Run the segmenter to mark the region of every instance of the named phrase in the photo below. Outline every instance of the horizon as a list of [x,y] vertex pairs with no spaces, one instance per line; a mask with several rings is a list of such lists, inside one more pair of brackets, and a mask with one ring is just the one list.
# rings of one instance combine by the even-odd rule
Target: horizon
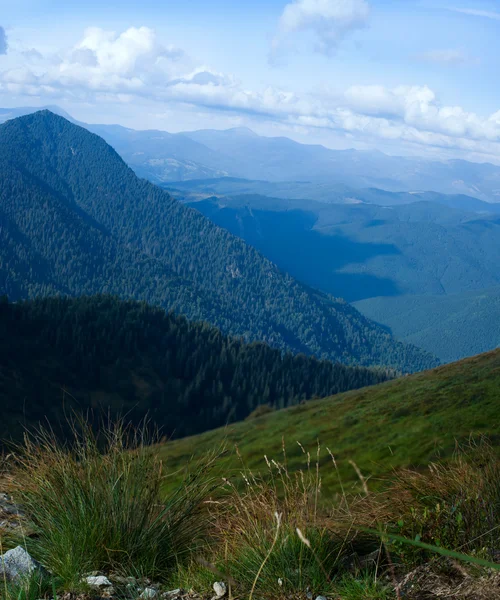
[[[87,122],[79,121],[66,111],[59,106],[54,105],[35,107],[36,106],[15,107],[0,107],[0,111],[17,110],[25,110],[29,112],[20,116],[26,116],[33,113],[47,111],[53,114],[69,120],[78,126],[98,126],[121,127],[129,131],[144,132],[155,132],[166,133],[172,135],[180,135],[194,133],[203,131],[208,132],[212,131],[225,132],[241,130],[245,130],[258,137],[272,139],[287,139],[306,146],[315,146],[339,152],[356,152],[368,154],[374,154],[378,153],[392,158],[411,159],[419,159],[430,162],[436,162],[463,161],[477,164],[497,166],[500,165],[500,156],[498,164],[490,160],[477,158],[476,160],[462,158],[430,157],[423,155],[415,155],[393,154],[389,152],[385,152],[376,148],[366,149],[360,149],[353,147],[348,147],[340,149],[336,148],[331,148],[319,142],[301,142],[284,135],[268,135],[256,132],[249,127],[245,126],[222,128],[204,128],[187,130],[174,132],[163,129],[138,129],[133,127],[129,127],[116,123]],[[415,190],[409,193],[416,194],[425,193],[432,190]],[[251,181],[245,178],[228,176],[223,179],[247,180]],[[11,120],[18,117],[15,115],[5,121]],[[60,114],[60,111],[67,114]],[[0,121],[0,126],[4,123]]]

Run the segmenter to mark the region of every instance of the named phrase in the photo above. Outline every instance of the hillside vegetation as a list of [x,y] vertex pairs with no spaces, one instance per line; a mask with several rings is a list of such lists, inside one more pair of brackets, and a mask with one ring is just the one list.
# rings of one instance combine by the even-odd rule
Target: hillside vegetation
[[351,364],[386,365],[405,371],[414,371],[438,364],[434,357],[413,347],[398,343],[381,327],[368,320],[352,307],[300,284],[243,241],[218,227],[197,212],[176,201],[165,191],[137,177],[109,145],[97,136],[46,110],[6,122],[0,129],[0,291],[14,300],[58,293],[72,295],[107,293],[142,300],[174,310],[192,319],[205,320],[231,334],[244,336],[248,340],[265,341],[278,348]]
[[3,410],[0,426],[0,439],[8,437],[20,438],[23,425],[33,426],[40,422],[49,421],[55,430],[67,430],[65,419],[74,410],[80,413],[94,408],[96,418],[126,416],[136,424],[147,415],[168,437],[197,433],[244,418],[259,406],[267,403],[276,408],[290,406],[311,398],[385,381],[389,376],[388,372],[357,367],[348,367],[300,355],[285,354],[262,343],[245,344],[242,339],[227,337],[208,323],[190,322],[185,318],[145,304],[106,296],[76,298],[49,298],[10,304],[5,299],[0,304],[0,400]]
[[328,204],[303,200],[287,200],[247,194],[220,198],[213,197],[188,203],[215,223],[250,243],[272,261],[301,281],[327,293],[340,296],[351,302],[381,296],[395,296],[415,294],[443,295],[493,287],[500,284],[497,260],[500,250],[500,220],[492,215],[480,215],[424,201],[399,206],[387,207],[363,204]]
[[467,356],[481,353],[500,346],[500,287],[445,295],[413,296],[406,295],[395,297],[372,298],[355,303],[356,307],[369,318],[388,326],[397,338],[433,352],[445,363]]
[[497,326],[499,273],[496,258],[500,253],[500,222],[497,216],[464,211],[431,202],[423,202],[387,207],[364,204],[328,204],[304,200],[289,200],[249,194],[204,198],[201,192],[191,193],[181,192],[181,198],[220,226],[239,236],[297,279],[324,292],[342,296],[369,318],[387,327],[397,339],[421,347],[448,362],[494,349],[500,344],[500,331]]
[[[331,460],[323,449],[328,446],[335,457],[343,480],[347,484],[359,485],[359,478],[349,462],[354,461],[364,474],[372,477],[371,485],[376,487],[379,477],[389,475],[395,468],[424,466],[439,457],[448,458],[455,448],[456,443],[466,441],[472,433],[485,434],[497,445],[500,441],[500,424],[497,417],[500,406],[500,349],[429,371],[401,378],[372,387],[341,394],[267,415],[196,436],[167,443],[162,450],[164,458],[173,471],[192,455],[200,456],[224,443],[230,448],[236,445],[245,465],[252,470],[259,471],[263,468],[263,454],[281,461],[283,439],[286,445],[288,469],[292,471],[303,467],[304,458],[298,442],[314,455],[318,441],[323,447],[322,465]],[[339,490],[339,481],[335,469],[329,469],[323,476],[324,491]],[[232,451],[226,460],[225,473],[238,472],[241,466],[239,457]]]

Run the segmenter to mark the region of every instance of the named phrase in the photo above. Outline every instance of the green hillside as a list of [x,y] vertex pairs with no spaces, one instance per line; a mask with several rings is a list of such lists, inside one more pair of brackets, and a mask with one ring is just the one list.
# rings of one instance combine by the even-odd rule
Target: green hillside
[[[163,449],[164,460],[171,470],[175,470],[186,462],[191,455],[200,456],[225,442],[230,450],[223,469],[226,476],[239,471],[242,465],[232,448],[236,444],[245,464],[255,471],[265,469],[264,453],[270,458],[282,461],[282,438],[286,442],[288,467],[292,470],[303,468],[306,461],[296,442],[300,443],[315,456],[317,440],[322,444],[321,464],[330,462],[326,447],[330,448],[336,458],[341,475],[348,488],[359,483],[355,472],[349,461],[353,459],[365,475],[372,477],[372,486],[377,487],[377,478],[389,474],[393,468],[425,465],[439,456],[446,457],[451,454],[457,441],[466,441],[471,433],[486,434],[496,444],[500,444],[500,349],[426,372],[404,377],[372,387],[341,394],[280,411],[193,437],[167,443]],[[328,490],[339,490],[338,479],[334,468],[322,469],[324,487]]]
[[142,300],[174,310],[190,318],[210,322],[226,333],[266,342],[277,348],[350,364],[388,365],[406,372],[434,366],[438,361],[427,353],[395,341],[385,329],[364,318],[355,308],[297,282],[245,242],[216,226],[198,212],[174,200],[167,192],[136,176],[111,147],[97,136],[47,110],[6,122],[0,128],[0,292],[14,300],[58,293],[70,295],[105,293]]
[[2,408],[0,439],[8,437],[19,439],[24,425],[32,426],[48,420],[55,431],[66,431],[65,415],[95,409],[97,419],[108,413],[111,418],[125,415],[136,424],[148,414],[167,436],[193,434],[244,418],[261,404],[268,403],[280,408],[297,404],[303,400],[384,381],[390,376],[385,372],[358,367],[348,367],[300,355],[285,354],[262,343],[245,344],[241,339],[226,336],[208,323],[190,322],[185,318],[145,304],[106,296],[75,298],[48,298],[9,304],[5,298],[0,300],[0,404]]

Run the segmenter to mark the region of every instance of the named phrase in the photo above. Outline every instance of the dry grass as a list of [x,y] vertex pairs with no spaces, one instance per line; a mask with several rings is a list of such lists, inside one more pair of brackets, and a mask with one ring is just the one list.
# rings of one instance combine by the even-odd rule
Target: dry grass
[[[341,511],[344,517],[349,514],[346,495],[336,498],[336,511],[326,505],[321,496],[322,488],[320,462],[327,454],[318,444],[312,457],[303,447],[304,470],[288,472],[286,448],[283,443],[281,461],[264,458],[268,473],[264,476],[256,476],[242,465],[241,482],[225,480],[225,493],[213,506],[213,514],[216,527],[216,543],[205,556],[204,565],[209,565],[209,570],[197,569],[189,574],[193,586],[193,576],[199,586],[206,586],[213,572],[224,576],[224,580],[231,582],[231,592],[239,597],[277,599],[304,596],[308,593],[337,595],[339,587],[346,586],[345,572],[355,551],[367,552],[377,548],[381,543],[372,536],[357,535],[353,527],[345,526],[347,521],[337,521],[335,515]],[[378,589],[379,585],[373,576],[365,577],[366,589]]]

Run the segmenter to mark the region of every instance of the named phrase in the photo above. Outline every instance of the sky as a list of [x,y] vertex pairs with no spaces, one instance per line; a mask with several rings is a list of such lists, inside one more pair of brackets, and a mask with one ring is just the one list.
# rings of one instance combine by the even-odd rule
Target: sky
[[172,131],[248,126],[261,135],[290,137],[303,143],[319,143],[332,148],[349,148],[426,156],[437,159],[458,158],[500,164],[500,2],[473,0],[277,0],[119,0],[72,0],[0,0],[0,107],[59,105],[77,119],[89,123],[115,123],[137,129],[158,129]]

